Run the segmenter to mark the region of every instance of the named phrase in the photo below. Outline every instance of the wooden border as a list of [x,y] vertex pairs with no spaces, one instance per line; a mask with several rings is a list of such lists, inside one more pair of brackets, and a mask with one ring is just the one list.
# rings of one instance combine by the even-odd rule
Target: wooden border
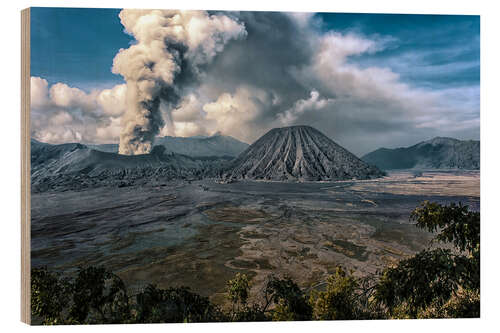
[[31,293],[30,280],[31,263],[30,259],[31,221],[31,201],[30,190],[31,186],[30,165],[30,7],[21,11],[21,321],[27,324],[31,324],[31,306],[30,297]]

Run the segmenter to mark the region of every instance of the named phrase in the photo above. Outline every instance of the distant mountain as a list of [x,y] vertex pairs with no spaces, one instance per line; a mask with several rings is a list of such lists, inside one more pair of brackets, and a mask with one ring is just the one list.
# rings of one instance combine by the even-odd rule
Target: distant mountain
[[31,139],[31,168],[35,168],[39,165],[43,164],[47,161],[57,159],[61,157],[67,153],[80,149],[86,148],[86,146],[79,143],[70,143],[57,145],[53,145],[45,143],[40,142],[34,139]]
[[131,156],[95,150],[81,144],[75,143],[56,145],[47,144],[32,140],[31,144],[32,164],[31,169],[32,189],[33,193],[51,190],[58,190],[77,189],[104,186],[124,186],[155,181],[161,182],[176,179],[198,179],[208,177],[218,177],[220,171],[231,158],[214,156],[208,157],[194,157],[167,152],[163,146],[156,146],[150,154],[137,155]]
[[167,152],[172,152],[185,155],[198,157],[199,156],[229,156],[236,157],[249,146],[248,144],[240,141],[230,136],[225,136],[218,134],[207,137],[197,136],[199,137],[174,137],[168,136],[156,138],[155,145],[161,145],[165,147]]
[[308,180],[312,181],[350,179],[354,178],[365,179],[379,177],[384,174],[376,167],[370,166],[317,130],[308,126],[294,126],[290,127],[272,129],[251,145],[234,160],[223,176],[227,179],[245,179],[282,180]]
[[[247,148],[249,145],[230,136],[225,136],[218,134],[211,136],[175,137],[168,136],[155,138],[154,146],[163,146],[166,148],[166,152],[171,152],[195,157],[208,156],[228,156],[235,157]],[[87,146],[93,149],[106,152],[118,153],[118,144],[103,144],[97,145],[87,144]]]
[[441,137],[437,137],[430,140],[421,142],[410,147],[393,149],[381,148],[365,155],[361,158],[366,162],[375,165],[381,169],[385,170],[396,169],[457,169],[480,170],[480,142],[472,140],[464,141],[451,138]]
[[85,144],[87,147],[92,149],[104,152],[117,153],[118,153],[119,147],[119,145],[117,144]]

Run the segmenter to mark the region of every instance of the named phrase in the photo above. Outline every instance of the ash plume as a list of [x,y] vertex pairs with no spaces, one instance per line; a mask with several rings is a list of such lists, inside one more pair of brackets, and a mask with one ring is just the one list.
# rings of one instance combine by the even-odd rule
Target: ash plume
[[236,19],[222,14],[210,15],[203,11],[151,10],[123,10],[118,14],[126,32],[133,36],[137,42],[126,49],[121,49],[114,58],[112,72],[123,76],[127,85],[126,112],[122,119],[120,138],[119,153],[128,155],[145,154],[151,151],[154,139],[164,124],[160,104],[170,110],[175,107],[180,99],[183,88],[194,81],[201,74],[203,65],[209,64],[217,54],[223,51],[224,47],[230,40],[246,37],[245,26]]

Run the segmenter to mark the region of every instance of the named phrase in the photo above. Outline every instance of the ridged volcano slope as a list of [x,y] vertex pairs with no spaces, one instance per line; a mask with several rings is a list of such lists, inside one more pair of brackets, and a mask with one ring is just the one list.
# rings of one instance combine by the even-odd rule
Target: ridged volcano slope
[[309,126],[292,126],[294,127],[276,128],[271,130],[255,142],[243,152],[231,163],[231,167],[224,173],[225,179],[256,179],[286,181],[284,180],[307,181],[355,179],[368,179],[384,176],[379,169],[364,162],[317,130]]

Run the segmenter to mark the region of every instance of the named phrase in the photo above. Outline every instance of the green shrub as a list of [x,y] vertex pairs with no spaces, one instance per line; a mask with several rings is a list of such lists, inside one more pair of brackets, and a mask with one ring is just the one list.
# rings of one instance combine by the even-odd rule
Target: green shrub
[[265,288],[265,293],[268,303],[274,303],[275,306],[272,312],[272,319],[279,321],[287,321],[298,320],[302,321],[307,320],[311,320],[312,316],[312,309],[303,292],[295,282],[291,278],[286,276],[282,279],[272,276],[271,276]]
[[219,309],[212,304],[207,297],[204,297],[190,291],[188,287],[183,287],[163,289],[158,289],[152,285],[148,285],[145,290],[136,296],[135,316],[134,321],[140,323],[158,323],[203,322],[222,321],[224,318]]
[[327,281],[326,290],[320,292],[313,290],[310,297],[310,302],[313,308],[313,318],[316,320],[340,320],[359,319],[360,308],[358,300],[359,296],[356,292],[358,288],[358,282],[356,278],[346,273],[341,267],[337,267],[335,274],[328,277]]
[[[463,315],[467,310],[468,316],[479,316],[480,260],[480,217],[479,212],[470,212],[467,206],[452,204],[445,206],[436,203],[424,202],[410,214],[410,220],[415,221],[417,227],[433,232],[438,232],[434,240],[439,242],[450,243],[455,246],[455,251],[440,248],[421,251],[411,258],[400,261],[395,267],[388,267],[382,273],[376,289],[375,297],[377,301],[386,306],[390,315],[394,317],[407,317],[415,318],[424,312],[426,316],[445,317]],[[477,297],[472,299],[468,298],[461,298],[457,293],[462,290],[468,290]]]
[[62,314],[69,302],[68,296],[71,292],[71,287],[68,280],[62,279],[54,273],[48,272],[46,267],[31,270],[31,311],[33,315],[42,319],[42,323],[46,325],[64,323],[64,319]]

